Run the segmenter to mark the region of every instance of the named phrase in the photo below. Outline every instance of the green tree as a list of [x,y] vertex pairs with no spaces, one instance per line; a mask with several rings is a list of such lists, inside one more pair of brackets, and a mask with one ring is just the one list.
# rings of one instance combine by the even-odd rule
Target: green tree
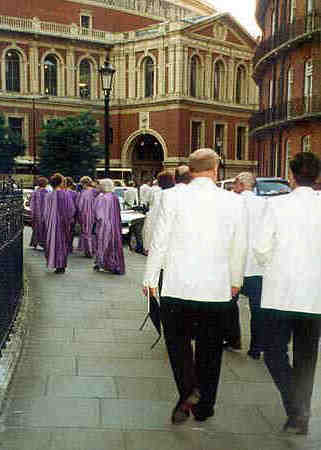
[[97,160],[103,156],[103,148],[97,144],[97,134],[99,131],[95,118],[89,113],[82,113],[82,114],[49,120],[44,126],[39,136],[40,153],[39,170],[42,175],[47,177],[58,171],[66,176],[71,176],[77,178],[85,175],[94,176],[96,168]]
[[6,126],[5,121],[4,115],[0,113],[0,173],[12,173],[13,168],[15,164],[15,157],[24,154],[25,148],[26,147],[21,136],[16,133],[12,131]]

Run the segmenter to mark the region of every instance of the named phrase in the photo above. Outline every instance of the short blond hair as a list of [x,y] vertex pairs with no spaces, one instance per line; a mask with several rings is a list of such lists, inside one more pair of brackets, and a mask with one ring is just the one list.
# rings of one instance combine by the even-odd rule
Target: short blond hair
[[235,181],[238,181],[244,185],[252,188],[255,186],[256,182],[256,178],[254,174],[250,172],[242,172],[236,176]]
[[92,180],[89,176],[83,176],[80,180],[80,184],[83,186],[92,186],[93,181]]
[[105,193],[110,192],[112,192],[114,188],[114,184],[112,180],[107,178],[108,179],[104,179],[100,180],[100,182],[99,186],[101,190]]
[[220,160],[219,157],[215,151],[209,148],[205,148],[194,151],[190,156],[188,163],[189,168],[193,172],[201,172],[211,170],[217,168]]

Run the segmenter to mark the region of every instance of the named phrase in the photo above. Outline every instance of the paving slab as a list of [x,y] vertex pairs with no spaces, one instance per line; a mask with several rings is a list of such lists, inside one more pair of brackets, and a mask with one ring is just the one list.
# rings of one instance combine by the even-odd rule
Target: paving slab
[[[280,398],[263,361],[254,361],[246,355],[250,338],[248,300],[242,295],[239,302],[242,325],[243,350],[239,352],[224,352],[221,377],[215,415],[204,423],[196,422],[192,417],[180,427],[170,424],[171,411],[177,400],[177,394],[163,340],[151,351],[150,346],[156,335],[150,321],[142,333],[139,329],[146,312],[146,304],[141,292],[141,280],[146,257],[129,252],[125,246],[126,274],[122,276],[92,272],[92,261],[75,252],[70,258],[67,273],[61,277],[46,268],[43,252],[25,247],[25,265],[34,299],[32,326],[10,390],[5,432],[0,433],[0,450],[159,450],[321,450],[321,356],[319,358],[312,404],[311,433],[307,438],[284,435],[280,430],[285,420]],[[30,230],[26,230],[26,244],[30,238]]]

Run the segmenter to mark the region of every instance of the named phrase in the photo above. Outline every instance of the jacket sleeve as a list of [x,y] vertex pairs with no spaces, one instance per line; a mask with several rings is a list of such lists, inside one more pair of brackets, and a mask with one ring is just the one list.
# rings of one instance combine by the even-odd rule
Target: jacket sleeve
[[172,232],[174,222],[176,207],[175,203],[176,195],[167,195],[164,192],[161,198],[156,223],[152,233],[152,238],[147,259],[145,273],[143,282],[144,286],[155,288],[157,287],[161,268],[162,268]]
[[248,218],[246,208],[243,200],[241,200],[239,204],[239,208],[234,210],[238,212],[238,214],[235,229],[232,239],[230,249],[230,256],[229,260],[230,264],[231,282],[231,286],[240,288],[243,283],[245,264],[248,246],[248,239],[247,235],[248,231]]
[[260,265],[266,265],[271,261],[276,240],[276,221],[272,206],[269,200],[268,202],[267,200],[265,210],[264,208],[261,224],[261,229],[256,238],[253,248],[254,254],[257,260]]

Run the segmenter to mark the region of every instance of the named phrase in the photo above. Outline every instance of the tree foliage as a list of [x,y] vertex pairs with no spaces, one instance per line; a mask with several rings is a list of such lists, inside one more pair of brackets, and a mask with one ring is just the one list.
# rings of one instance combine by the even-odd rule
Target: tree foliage
[[103,156],[103,150],[101,146],[97,144],[97,134],[99,131],[95,118],[89,113],[81,113],[83,114],[54,119],[49,121],[44,125],[39,137],[40,153],[39,170],[42,175],[47,177],[58,171],[66,176],[71,176],[77,179],[78,178],[85,175],[94,176],[97,162],[97,160]]
[[6,126],[5,121],[4,115],[0,113],[0,173],[12,173],[12,170],[15,164],[15,156],[23,155],[26,147],[23,140],[20,135],[12,131]]

